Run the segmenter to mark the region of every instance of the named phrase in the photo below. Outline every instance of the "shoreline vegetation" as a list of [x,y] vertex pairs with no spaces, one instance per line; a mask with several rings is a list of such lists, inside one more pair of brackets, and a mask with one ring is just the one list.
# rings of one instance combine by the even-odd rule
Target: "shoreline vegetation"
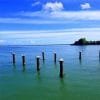
[[86,38],[80,38],[79,40],[74,42],[72,45],[100,45],[100,40],[98,41],[87,41]]

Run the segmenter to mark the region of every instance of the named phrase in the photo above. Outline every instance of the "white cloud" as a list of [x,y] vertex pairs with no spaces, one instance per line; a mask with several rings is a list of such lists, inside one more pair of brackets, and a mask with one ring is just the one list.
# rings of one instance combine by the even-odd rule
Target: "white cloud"
[[[43,7],[41,11],[33,12],[21,12],[16,15],[21,16],[33,18],[30,20],[22,19],[15,21],[17,23],[24,23],[39,24],[46,24],[61,23],[66,23],[66,21],[81,20],[100,20],[100,10],[96,11],[91,11],[87,10],[81,11],[66,11],[62,10],[64,9],[63,3],[61,2],[57,2],[57,1],[55,2],[47,2],[47,3],[43,5]],[[91,8],[91,5],[88,3],[83,3],[85,4],[81,4],[81,8],[83,9],[87,9]],[[38,4],[41,2],[36,2],[36,4]],[[36,18],[40,19],[41,20],[36,20]],[[1,23],[3,20],[0,20]],[[35,20],[31,20],[34,19],[35,18]],[[13,23],[13,21],[10,22]]]
[[60,2],[53,2],[55,3],[51,2],[47,2],[44,6],[43,4],[43,10],[48,11],[60,11],[64,9],[63,4]]
[[73,20],[100,20],[100,11],[85,11],[71,12],[62,11],[60,12],[52,12],[51,15],[52,18],[59,18],[57,19],[61,18],[59,19]]
[[[11,23],[26,24],[63,24],[67,22],[75,21],[80,20],[93,20],[97,21],[95,20],[100,20],[100,11],[84,11],[72,12],[61,11],[57,12],[52,12],[50,13],[42,12],[42,15],[41,12],[36,13],[30,12],[22,13],[21,16],[25,16],[32,17],[34,18],[28,19],[30,18],[0,18],[0,23]],[[33,17],[37,17],[41,19],[34,19],[35,18]]]
[[83,3],[85,4],[81,4],[81,9],[86,10],[86,9],[90,9],[91,7],[92,6],[88,3]]
[[23,16],[34,17],[32,18],[37,17],[41,19],[41,18],[48,19],[49,19],[50,22],[50,19],[55,19],[56,22],[58,20],[56,19],[61,19],[65,21],[64,19],[68,20],[67,21],[71,20],[69,21],[74,20],[100,20],[100,11],[76,11],[78,12],[74,11],[68,11],[70,12],[64,11],[60,11],[46,12],[41,11],[39,12],[27,12],[20,14]]
[[33,2],[32,6],[36,6],[42,4],[38,1],[34,3]]
[[[41,11],[37,12],[23,12],[19,13],[19,16],[23,16],[27,18],[16,18],[18,17],[14,18],[2,18],[1,16],[0,21],[0,23],[14,23],[18,24],[16,23],[21,24],[65,24],[67,22],[75,21],[80,20],[78,21],[83,20],[81,21],[87,20],[91,20],[100,21],[100,11],[76,11],[78,12],[72,11],[69,12],[65,11],[60,11],[46,12]],[[37,18],[39,19],[36,19]]]
[[[61,24],[63,24],[63,22],[61,21],[54,20],[56,21],[52,20],[37,20],[33,19],[21,18],[0,18],[0,23],[10,23],[15,24],[13,23],[18,24],[58,24],[56,23]],[[30,15],[32,16],[31,13]],[[42,15],[42,17],[43,17],[43,16]]]
[[[52,30],[47,31],[49,30],[40,31],[36,30],[38,31],[0,31],[1,44],[8,44],[6,43],[13,44],[36,44],[34,45],[39,44],[53,44],[66,43],[64,44],[68,43],[72,43],[76,40],[82,37],[86,37],[89,40],[100,40],[100,35],[99,31],[100,33],[100,28],[80,28],[76,29],[72,29],[60,30],[55,31],[55,30],[50,31]],[[3,42],[4,41],[6,42]]]
[[5,42],[5,40],[0,40],[0,44],[4,44]]

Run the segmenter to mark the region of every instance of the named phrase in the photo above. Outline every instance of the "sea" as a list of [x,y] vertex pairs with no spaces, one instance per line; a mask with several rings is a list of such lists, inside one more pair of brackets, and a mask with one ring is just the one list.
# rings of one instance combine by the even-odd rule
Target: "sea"
[[[0,100],[100,100],[100,59],[99,54],[100,50],[100,46],[96,45],[87,46],[83,46],[63,45],[1,45],[0,48]],[[63,65],[63,78],[59,78],[60,69],[59,60],[62,58],[64,60]],[[40,56],[40,71],[37,71],[36,58],[38,56]],[[25,56],[26,64],[24,67],[22,64],[22,58],[23,54]],[[14,53],[16,58],[16,62],[14,65],[12,62],[12,55]],[[55,64],[54,60],[54,53],[58,54],[57,55],[57,60]],[[79,60],[79,52],[82,52],[82,56],[81,60]],[[43,62],[42,56],[42,52],[44,52],[44,55],[45,59]]]

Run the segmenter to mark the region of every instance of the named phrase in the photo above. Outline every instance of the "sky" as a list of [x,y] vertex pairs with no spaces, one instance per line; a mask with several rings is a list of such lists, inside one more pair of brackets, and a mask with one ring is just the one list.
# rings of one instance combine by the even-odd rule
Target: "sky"
[[86,37],[89,40],[100,40],[100,0],[0,0],[0,45],[31,45],[54,44],[67,44],[72,43],[76,40],[82,37]]

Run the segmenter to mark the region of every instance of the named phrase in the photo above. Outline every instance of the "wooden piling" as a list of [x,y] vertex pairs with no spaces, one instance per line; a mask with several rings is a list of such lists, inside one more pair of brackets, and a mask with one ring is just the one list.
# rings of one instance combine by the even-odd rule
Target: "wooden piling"
[[56,63],[57,56],[55,52],[54,55],[54,63]]
[[13,60],[13,64],[17,63],[16,62],[15,54],[12,54]]
[[99,62],[100,60],[100,50],[99,52]]
[[37,56],[36,59],[37,67],[37,71],[40,71],[40,56]]
[[44,52],[42,52],[42,58],[44,62],[45,59]]
[[22,65],[25,66],[26,64],[25,56],[22,56]]
[[83,59],[82,58],[82,54],[83,53],[79,52],[79,60]]
[[60,78],[63,78],[63,64],[64,60],[62,58],[59,60],[60,68],[60,75],[59,73]]

